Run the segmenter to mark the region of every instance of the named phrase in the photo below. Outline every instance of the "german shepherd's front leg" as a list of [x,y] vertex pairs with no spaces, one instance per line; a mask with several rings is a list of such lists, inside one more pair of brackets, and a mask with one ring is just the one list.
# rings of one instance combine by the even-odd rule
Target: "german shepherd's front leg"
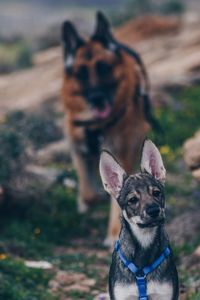
[[89,158],[85,155],[82,154],[77,151],[73,151],[73,160],[75,168],[77,172],[79,183],[78,205],[78,210],[81,214],[86,212],[88,208],[88,204],[98,197],[96,188],[95,184],[96,184],[95,168],[96,169],[94,161],[96,160],[98,163],[98,159],[90,158]]
[[109,247],[113,247],[114,243],[118,238],[118,237],[120,230],[120,210],[119,206],[114,198],[111,197],[111,204],[109,220],[108,231],[107,236],[104,242],[104,245]]

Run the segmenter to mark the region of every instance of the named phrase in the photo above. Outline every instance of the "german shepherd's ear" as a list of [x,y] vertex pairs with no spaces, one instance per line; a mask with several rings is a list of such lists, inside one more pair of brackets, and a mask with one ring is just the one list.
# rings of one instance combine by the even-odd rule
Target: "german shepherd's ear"
[[91,40],[93,40],[101,42],[104,46],[109,47],[109,43],[110,44],[114,42],[114,39],[111,31],[111,27],[109,22],[105,16],[102,12],[97,12],[96,17],[96,27],[94,32],[91,38]]
[[62,25],[62,29],[61,36],[63,42],[64,50],[64,55],[65,57],[68,55],[74,55],[77,49],[84,44],[84,40],[80,37],[76,29],[73,24],[69,21],[65,21]]

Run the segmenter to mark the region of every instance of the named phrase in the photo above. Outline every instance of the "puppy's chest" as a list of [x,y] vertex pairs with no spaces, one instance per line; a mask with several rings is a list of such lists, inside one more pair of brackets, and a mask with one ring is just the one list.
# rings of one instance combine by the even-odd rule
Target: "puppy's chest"
[[[172,287],[171,283],[167,282],[161,283],[160,282],[151,280],[152,281],[147,282],[147,295],[149,296],[148,300],[157,300],[162,299],[171,300],[172,298]],[[116,282],[116,283],[114,287],[114,291],[115,299],[118,300],[137,300],[139,295],[138,294],[138,288],[136,284],[136,283],[129,284]]]

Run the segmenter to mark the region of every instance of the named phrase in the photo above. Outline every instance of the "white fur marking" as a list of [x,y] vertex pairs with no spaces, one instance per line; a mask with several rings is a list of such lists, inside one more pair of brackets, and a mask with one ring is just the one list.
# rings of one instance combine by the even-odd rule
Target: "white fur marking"
[[[172,285],[166,282],[167,283],[160,283],[156,281],[151,281],[147,283],[147,293],[150,297],[153,296],[152,299],[162,299],[171,300],[172,298]],[[125,285],[121,284],[117,284],[114,288],[114,292],[116,300],[134,300],[138,299],[138,289],[136,284]]]
[[74,57],[72,55],[68,55],[68,56],[65,62],[65,67],[68,68],[72,66],[74,61]]
[[141,228],[136,224],[138,223],[142,223],[142,221],[140,217],[138,216],[133,217],[129,219],[125,210],[123,210],[123,215],[126,220],[129,224],[133,233],[143,248],[145,248],[151,245],[154,239],[156,231],[156,228]]
[[109,48],[112,52],[116,51],[117,48],[115,44],[113,43],[109,43],[108,49]]

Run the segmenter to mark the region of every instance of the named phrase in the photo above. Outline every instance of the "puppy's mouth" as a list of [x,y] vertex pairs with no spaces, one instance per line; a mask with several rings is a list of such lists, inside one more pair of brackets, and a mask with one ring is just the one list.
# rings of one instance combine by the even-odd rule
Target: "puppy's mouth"
[[137,222],[138,227],[142,228],[146,228],[155,227],[161,225],[163,225],[165,222],[165,217],[163,216],[162,216],[158,217],[159,218],[149,220],[143,223],[138,222],[138,224]]

